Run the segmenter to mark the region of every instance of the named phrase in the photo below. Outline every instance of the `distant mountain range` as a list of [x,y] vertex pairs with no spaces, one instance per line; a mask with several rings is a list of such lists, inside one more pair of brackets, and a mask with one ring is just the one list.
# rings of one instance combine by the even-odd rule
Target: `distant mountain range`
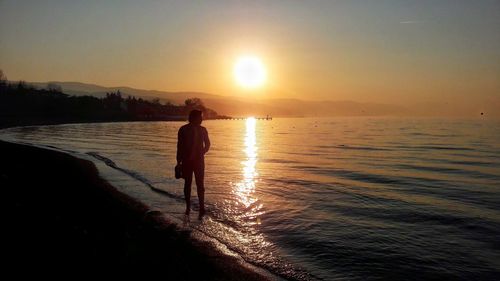
[[124,97],[129,95],[146,99],[153,99],[158,98],[163,102],[170,102],[176,104],[183,103],[186,99],[196,97],[202,99],[206,106],[215,110],[220,114],[235,116],[263,116],[270,115],[276,117],[302,117],[353,116],[476,116],[484,111],[496,114],[494,108],[500,105],[496,99],[493,104],[460,105],[452,105],[447,102],[413,104],[410,108],[397,105],[348,101],[314,101],[308,100],[275,98],[259,99],[224,96],[201,92],[173,92],[139,89],[128,87],[107,87],[91,84],[76,82],[28,82],[38,88],[46,88],[49,83],[60,85],[64,93],[79,96],[84,95],[103,96],[108,92],[120,91]]
[[120,91],[125,96],[130,95],[143,98],[144,99],[150,99],[159,98],[163,101],[169,101],[173,103],[183,103],[188,98],[197,97],[204,100],[208,98],[216,98],[221,97],[215,95],[199,92],[171,92],[137,89],[129,87],[106,87],[98,85],[78,82],[58,82],[53,81],[49,82],[31,82],[27,83],[39,88],[46,88],[48,84],[55,84],[60,86],[65,94],[80,96],[85,95],[90,95],[100,97],[105,96],[106,93]]

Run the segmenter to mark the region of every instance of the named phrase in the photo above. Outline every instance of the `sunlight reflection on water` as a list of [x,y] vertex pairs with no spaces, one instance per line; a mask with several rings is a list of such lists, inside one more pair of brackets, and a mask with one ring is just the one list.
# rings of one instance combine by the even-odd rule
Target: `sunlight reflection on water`
[[242,161],[242,174],[243,178],[240,182],[236,183],[232,191],[238,199],[239,203],[243,205],[247,212],[243,212],[246,219],[251,221],[249,225],[260,224],[260,220],[259,216],[263,214],[262,209],[263,205],[259,203],[258,199],[255,195],[256,188],[256,184],[258,181],[258,175],[256,167],[256,164],[258,160],[258,148],[256,144],[256,118],[251,117],[246,120],[246,133],[244,139],[245,148],[244,150],[246,157],[245,161]]

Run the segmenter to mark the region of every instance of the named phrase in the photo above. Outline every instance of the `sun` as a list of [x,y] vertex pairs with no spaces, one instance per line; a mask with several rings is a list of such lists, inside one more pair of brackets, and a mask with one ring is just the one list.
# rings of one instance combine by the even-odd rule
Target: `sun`
[[262,62],[260,58],[255,56],[242,56],[237,59],[234,65],[233,72],[234,78],[237,84],[244,88],[248,88],[251,89],[261,87],[266,82],[267,74],[265,66]]

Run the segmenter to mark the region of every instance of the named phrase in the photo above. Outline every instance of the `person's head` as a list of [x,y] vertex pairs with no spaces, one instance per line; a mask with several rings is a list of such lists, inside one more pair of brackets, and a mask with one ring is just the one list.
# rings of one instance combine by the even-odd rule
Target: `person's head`
[[189,115],[189,123],[195,124],[196,125],[200,125],[202,122],[202,111],[198,110],[192,110]]

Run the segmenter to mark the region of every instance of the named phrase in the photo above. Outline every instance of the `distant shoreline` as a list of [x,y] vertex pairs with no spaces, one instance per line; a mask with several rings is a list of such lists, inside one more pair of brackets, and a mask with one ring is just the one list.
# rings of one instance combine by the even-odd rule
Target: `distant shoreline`
[[198,98],[187,98],[184,103],[178,105],[168,102],[161,104],[160,99],[146,100],[128,95],[124,97],[120,91],[106,93],[105,97],[83,96],[72,96],[64,93],[61,87],[57,85],[50,85],[45,89],[38,89],[33,86],[21,81],[16,84],[10,83],[0,79],[0,128],[17,126],[74,123],[123,122],[146,121],[181,121],[186,120],[187,115],[194,109],[202,111],[205,119],[230,118],[230,116],[222,115],[205,106],[202,100]]
[[[35,120],[27,121],[5,121],[0,119],[0,130],[14,127],[37,126],[57,125],[72,124],[80,124],[103,123],[108,123],[131,122],[179,122],[186,121],[187,123],[187,118],[173,118],[151,119],[120,120],[119,119],[109,120],[68,120],[64,121],[60,120],[53,120],[33,121]],[[207,120],[241,120],[246,118],[240,117],[231,117],[227,116],[227,117],[204,119]],[[266,117],[256,118],[266,120]],[[267,119],[272,121],[272,116]]]
[[16,120],[6,121],[0,119],[0,130],[14,127],[37,126],[57,125],[72,124],[77,124],[100,123],[105,123],[128,122],[154,122],[165,121],[170,122],[181,121],[185,121],[185,118],[174,118],[170,119],[146,120],[120,120],[116,119],[112,120],[44,120],[40,121],[34,120],[20,120],[22,121]]

